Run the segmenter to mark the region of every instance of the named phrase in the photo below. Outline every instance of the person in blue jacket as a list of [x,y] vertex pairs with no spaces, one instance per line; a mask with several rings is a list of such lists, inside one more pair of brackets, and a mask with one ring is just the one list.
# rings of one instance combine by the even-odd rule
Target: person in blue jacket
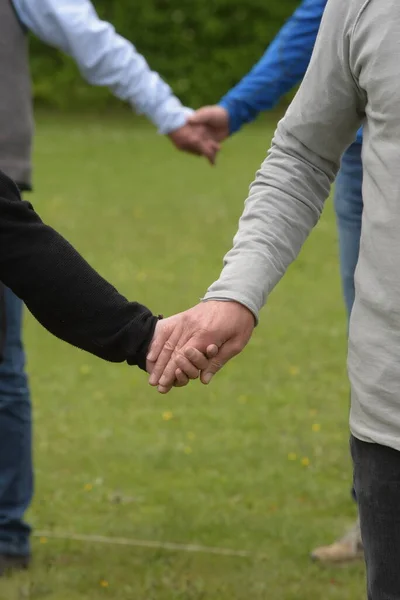
[[[304,78],[310,60],[327,0],[304,0],[282,28],[259,61],[246,76],[215,105],[201,108],[191,118],[191,122],[213,127],[217,139],[221,141],[239,130],[244,125],[254,120],[261,111],[273,109],[281,98]],[[341,280],[347,315],[349,319],[354,299],[354,272],[358,259],[363,205],[362,192],[362,130],[360,130],[354,142],[343,155],[340,170],[336,180],[334,202],[339,238]],[[330,545],[318,548],[311,553],[313,559],[325,562],[347,562],[363,556],[363,551],[358,519],[355,526],[342,538]]]

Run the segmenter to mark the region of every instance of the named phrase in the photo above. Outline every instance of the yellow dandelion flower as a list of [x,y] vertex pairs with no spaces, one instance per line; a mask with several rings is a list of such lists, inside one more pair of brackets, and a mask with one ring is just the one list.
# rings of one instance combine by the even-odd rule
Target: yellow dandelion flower
[[288,460],[293,461],[294,461],[298,458],[297,457],[296,453],[292,452],[288,454]]
[[315,432],[319,432],[321,428],[320,424],[316,423],[315,422],[312,426],[312,431]]
[[308,467],[310,465],[310,461],[308,457],[304,457],[301,459],[301,463],[303,467]]
[[40,543],[42,544],[46,544],[48,541],[49,540],[45,537],[40,537]]
[[297,376],[299,374],[300,370],[298,366],[291,366],[289,369],[289,371],[290,375],[295,376]]
[[165,411],[162,416],[162,417],[164,421],[168,421],[172,419],[173,417],[173,413],[170,411]]
[[109,587],[109,584],[107,580],[102,579],[101,581],[100,579],[100,583],[99,581],[101,587],[105,588]]
[[187,454],[187,455],[192,453],[192,448],[190,446],[186,446],[184,449],[184,453]]
[[90,483],[88,483],[84,485],[84,490],[87,491],[87,492],[92,490],[93,489],[93,485]]
[[194,432],[188,432],[187,437],[187,439],[192,441],[195,440],[196,436]]
[[88,375],[91,371],[91,367],[89,365],[85,364],[80,367],[80,373],[83,375]]

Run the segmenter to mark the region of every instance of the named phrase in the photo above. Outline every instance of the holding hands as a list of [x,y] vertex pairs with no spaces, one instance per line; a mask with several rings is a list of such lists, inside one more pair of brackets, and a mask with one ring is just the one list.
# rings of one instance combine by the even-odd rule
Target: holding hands
[[150,374],[149,385],[157,386],[160,393],[168,393],[173,386],[181,387],[187,384],[190,379],[196,379],[200,376],[201,383],[208,384],[213,376],[232,358],[241,352],[248,342],[255,326],[254,316],[245,306],[233,301],[215,301],[211,300],[200,304],[182,313],[158,322],[147,358],[147,369]]
[[229,115],[227,110],[221,106],[217,105],[210,105],[198,109],[194,114],[189,117],[189,123],[193,125],[207,127],[214,139],[219,142],[223,141],[230,136],[229,121]]
[[214,165],[216,160],[216,156],[220,150],[220,142],[226,139],[229,135],[229,116],[227,111],[221,106],[215,105],[201,108],[191,115],[185,125],[178,129],[168,134],[169,137],[177,149],[197,155],[206,157],[210,164]]

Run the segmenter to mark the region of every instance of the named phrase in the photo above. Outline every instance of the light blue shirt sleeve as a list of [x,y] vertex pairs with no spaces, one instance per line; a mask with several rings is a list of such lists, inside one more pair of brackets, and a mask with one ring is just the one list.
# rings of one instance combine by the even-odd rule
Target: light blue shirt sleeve
[[173,94],[171,89],[158,74],[152,71],[143,56],[140,55],[132,44],[117,33],[112,25],[99,18],[92,3],[88,0],[13,0],[14,7],[22,23],[43,41],[63,51],[74,58],[83,76],[90,84],[109,87],[117,97],[128,102],[140,114],[145,114],[157,127],[160,133],[165,134],[173,131],[183,126],[192,110],[183,106]]

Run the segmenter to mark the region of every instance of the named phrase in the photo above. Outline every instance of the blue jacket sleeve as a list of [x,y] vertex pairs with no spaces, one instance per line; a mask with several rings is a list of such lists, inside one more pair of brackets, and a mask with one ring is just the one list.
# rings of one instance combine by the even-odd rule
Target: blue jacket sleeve
[[230,118],[230,129],[231,133],[239,130],[241,126],[255,119],[259,112],[273,108],[284,94],[288,92],[301,81],[307,69],[312,53],[327,0],[304,0],[282,28],[261,59],[245,77],[229,92],[221,99],[220,104],[228,111]]

